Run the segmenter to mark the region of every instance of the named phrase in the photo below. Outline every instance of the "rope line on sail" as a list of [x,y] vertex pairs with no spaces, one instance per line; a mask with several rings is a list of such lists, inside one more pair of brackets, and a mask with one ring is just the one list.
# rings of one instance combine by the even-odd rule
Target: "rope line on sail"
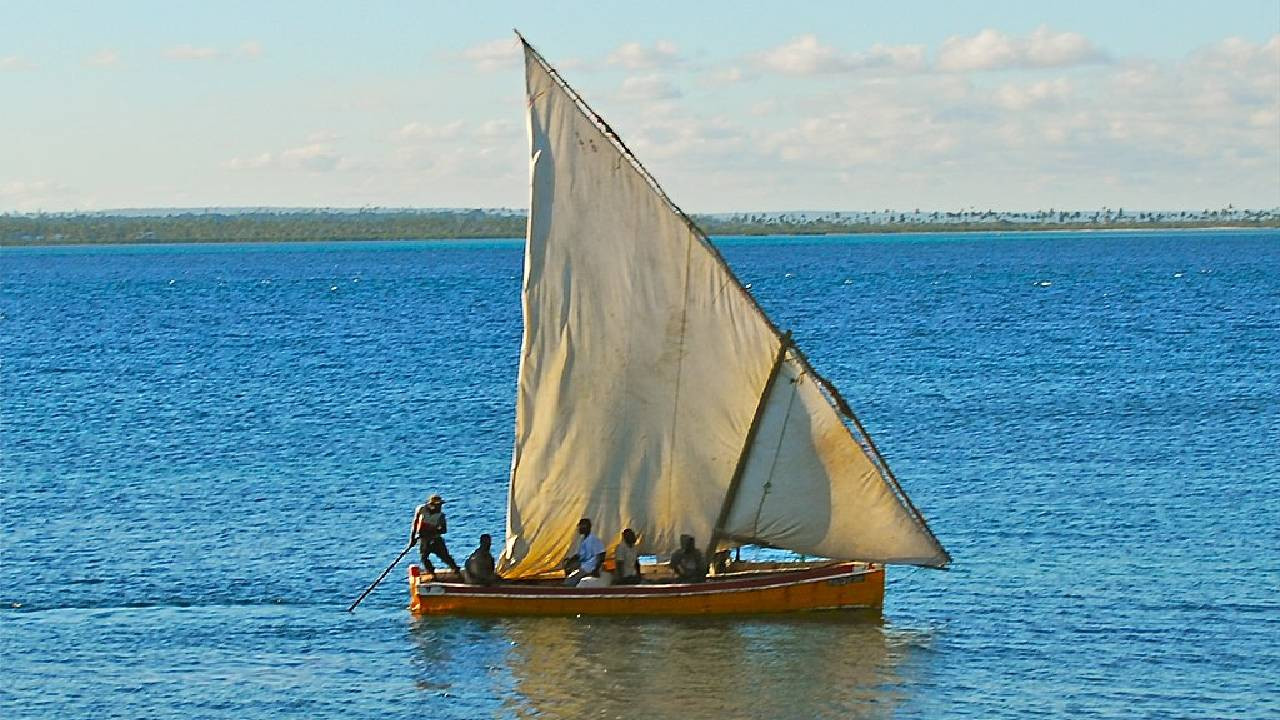
[[759,537],[759,523],[762,513],[764,504],[771,490],[782,445],[785,439],[787,430],[798,391],[797,385],[804,373],[790,380],[791,392],[783,422],[773,456],[769,472],[764,483],[760,500],[753,521],[752,536]]
[[[718,249],[690,216],[674,203],[658,182],[612,128],[533,46],[516,30],[515,34],[523,46],[561,90],[565,92],[577,109],[620,154],[680,220],[729,277],[733,278],[741,295],[779,341],[783,343],[783,334],[764,311],[757,300],[743,285]],[[836,411],[853,422],[858,432],[846,426],[854,440],[870,449],[869,456],[899,502],[921,529],[925,531],[945,558],[944,566],[952,561],[950,556],[932,531],[923,515],[907,496],[896,477],[848,403],[831,382],[817,372],[806,356],[795,344],[791,344],[795,359],[820,387],[828,401]]]

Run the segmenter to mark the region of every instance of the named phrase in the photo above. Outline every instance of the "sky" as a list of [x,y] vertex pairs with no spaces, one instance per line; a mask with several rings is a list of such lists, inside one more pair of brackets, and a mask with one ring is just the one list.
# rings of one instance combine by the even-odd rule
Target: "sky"
[[681,207],[694,213],[789,210],[1132,209],[1274,208],[1280,205],[1280,1],[1152,2],[705,2],[699,3],[437,2],[78,2],[0,0],[0,213],[176,207],[527,207],[529,173],[521,61],[512,29],[517,27],[611,125]]

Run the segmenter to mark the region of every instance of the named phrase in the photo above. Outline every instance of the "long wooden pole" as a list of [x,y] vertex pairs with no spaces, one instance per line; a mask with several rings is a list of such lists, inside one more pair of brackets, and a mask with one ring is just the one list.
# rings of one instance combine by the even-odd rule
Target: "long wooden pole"
[[770,392],[791,345],[791,332],[787,331],[782,337],[778,351],[762,391],[750,425],[746,434],[743,447],[728,486],[725,499],[720,510],[706,550],[706,560],[710,563],[716,551],[716,545],[724,535],[725,527],[744,474],[747,460],[764,413]]
[[347,612],[353,612],[356,607],[369,595],[414,546],[411,542],[378,577],[352,604],[347,610]]

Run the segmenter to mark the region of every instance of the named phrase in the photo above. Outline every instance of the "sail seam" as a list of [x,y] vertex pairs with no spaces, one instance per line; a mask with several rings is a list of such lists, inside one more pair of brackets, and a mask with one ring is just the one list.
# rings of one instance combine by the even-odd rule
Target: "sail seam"
[[[677,345],[676,377],[674,391],[670,440],[670,446],[674,447],[676,442],[680,400],[684,363],[689,297],[689,278],[692,249],[692,244],[687,242],[683,284],[680,332]],[[669,453],[667,460],[667,494],[667,513],[671,512],[673,489],[673,460],[675,453]]]

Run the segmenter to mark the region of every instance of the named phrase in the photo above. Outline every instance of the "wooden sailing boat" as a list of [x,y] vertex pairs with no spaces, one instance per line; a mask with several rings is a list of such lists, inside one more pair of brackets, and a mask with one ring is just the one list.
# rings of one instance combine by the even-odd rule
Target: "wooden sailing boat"
[[[621,140],[523,37],[531,153],[531,198],[523,281],[524,321],[505,547],[498,564],[504,583],[482,588],[426,578],[410,567],[411,610],[420,613],[501,614],[659,614],[767,612],[882,605],[885,562],[944,568],[950,559],[848,405],[783,332],[774,326],[701,230],[670,200]],[[646,582],[637,586],[563,587],[558,566],[575,548],[577,520],[592,518],[597,535],[608,542],[629,526],[640,536],[640,553],[661,556],[676,550],[681,534],[694,535],[700,548],[722,550],[749,544],[780,548],[829,561],[798,563],[729,563],[701,584],[678,584],[656,567],[645,568]]]

